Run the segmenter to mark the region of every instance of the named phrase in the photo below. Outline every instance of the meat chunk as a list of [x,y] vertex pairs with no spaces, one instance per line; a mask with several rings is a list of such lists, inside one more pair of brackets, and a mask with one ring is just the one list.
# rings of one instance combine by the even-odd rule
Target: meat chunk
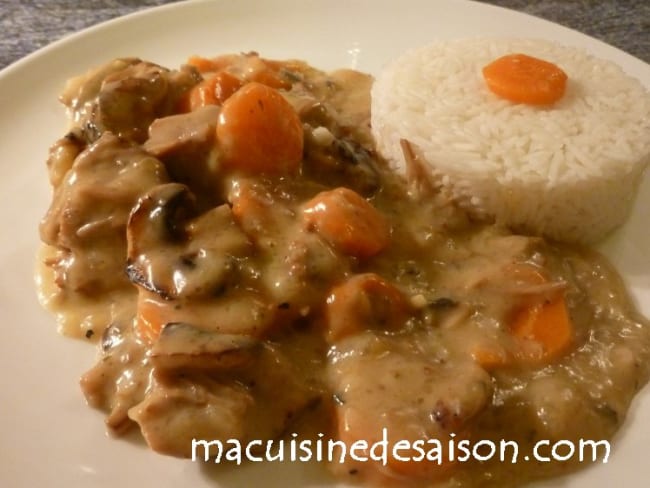
[[133,424],[128,415],[128,410],[135,405],[142,401],[150,385],[151,365],[141,342],[132,340],[128,333],[128,328],[126,324],[113,323],[103,332],[101,361],[83,375],[80,381],[80,386],[89,405],[110,412],[105,421],[107,426],[113,433],[120,434],[126,432]]
[[55,142],[50,148],[47,163],[49,178],[52,187],[57,188],[63,181],[65,176],[72,166],[76,158],[85,147],[85,142],[75,132],[70,132]]
[[219,440],[225,443],[229,439],[238,439],[245,443],[254,439],[265,440],[274,439],[281,435],[300,412],[318,400],[320,394],[311,388],[293,368],[289,361],[276,349],[268,345],[259,351],[256,359],[247,367],[233,370],[223,374],[194,376],[182,375],[157,375],[152,388],[144,401],[129,411],[129,416],[138,423],[147,442],[152,449],[167,454],[185,457],[191,456],[192,439]]
[[191,457],[192,439],[215,440],[239,439],[245,436],[246,426],[244,422],[246,413],[254,406],[254,399],[245,386],[237,383],[225,384],[206,378],[199,382],[176,378],[156,382],[144,401],[129,410],[129,417],[138,424],[147,443],[151,449],[164,454],[182,457]]
[[134,59],[118,59],[96,69],[70,82],[61,100],[72,110],[74,122],[90,143],[95,140],[108,130],[122,138],[143,143],[147,136],[149,126],[154,119],[175,113],[181,96],[186,91],[200,81],[201,77],[193,68],[183,67],[179,70],[169,70],[155,64]]
[[60,97],[61,102],[72,111],[73,119],[76,123],[85,114],[87,105],[92,103],[101,90],[103,81],[109,76],[115,73],[122,71],[128,67],[141,62],[136,58],[117,58],[90,70],[83,74],[69,79],[66,84],[63,92]]
[[332,186],[345,186],[353,189],[364,196],[371,196],[379,191],[381,187],[381,180],[378,170],[378,155],[351,139],[345,138],[337,138],[330,145],[324,146],[317,142],[313,142],[313,132],[306,145],[307,159],[308,163],[307,168],[308,174],[317,179],[330,182]]
[[216,127],[220,111],[218,106],[209,105],[187,114],[174,115],[154,120],[149,129],[149,137],[143,148],[164,162],[172,178],[176,181],[187,184],[194,192],[210,195],[216,195],[217,177],[216,156],[214,152],[216,144]]
[[[333,389],[338,404],[336,409],[339,438],[349,444],[362,440],[371,444],[382,440],[384,428],[387,432],[389,446],[400,440],[416,441],[437,440],[445,446],[448,440],[457,435],[459,440],[466,436],[471,420],[489,404],[492,392],[491,379],[487,373],[471,361],[449,364],[444,360],[444,354],[435,354],[432,346],[415,338],[410,348],[408,342],[367,332],[342,341],[330,354],[330,371]],[[347,472],[353,468],[361,478],[374,479],[378,477],[399,478],[407,469],[411,477],[434,479],[444,474],[450,468],[449,463],[423,462],[406,463],[398,461],[389,454],[388,465],[384,467],[380,462],[356,463],[350,459],[342,468]]]
[[132,208],[142,194],[150,188],[167,180],[167,174],[163,165],[156,159],[141,149],[125,143],[110,133],[106,133],[77,157],[61,183],[55,190],[52,203],[40,226],[41,237],[44,242],[60,249],[59,257],[52,264],[57,272],[57,282],[61,288],[68,288],[87,295],[95,295],[128,284],[125,274],[126,223]]

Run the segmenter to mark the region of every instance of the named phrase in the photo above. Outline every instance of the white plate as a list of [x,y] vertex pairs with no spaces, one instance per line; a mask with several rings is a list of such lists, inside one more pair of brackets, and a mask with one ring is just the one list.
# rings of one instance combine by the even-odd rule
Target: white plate
[[[483,4],[452,0],[350,1],[335,3],[329,0],[257,2],[255,0],[201,2],[168,5],[103,24],[53,44],[0,72],[0,266],[0,308],[3,320],[0,329],[0,363],[2,367],[2,391],[0,403],[0,485],[10,487],[216,487],[215,476],[192,463],[156,455],[136,442],[106,438],[101,414],[86,407],[76,380],[93,362],[95,351],[90,345],[57,336],[53,320],[37,303],[31,276],[38,239],[37,224],[49,204],[50,193],[44,165],[48,146],[65,130],[66,119],[57,98],[66,78],[116,56],[137,56],[170,66],[177,66],[190,54],[214,55],[220,53],[257,50],[267,57],[299,57],[325,69],[347,66],[375,73],[386,60],[408,48],[438,38],[477,36],[516,36],[548,38],[587,48],[594,54],[618,62],[627,71],[650,86],[650,67],[627,54],[574,31],[529,16]],[[553,482],[551,486],[585,487],[644,486],[650,474],[644,441],[650,437],[650,400],[647,387],[637,400],[607,465],[596,466],[565,480]],[[650,178],[646,177],[633,217],[604,247],[623,273],[644,313],[650,316],[650,234],[643,214],[650,209]],[[219,486],[316,486],[327,484],[310,465],[270,465],[218,470]]]

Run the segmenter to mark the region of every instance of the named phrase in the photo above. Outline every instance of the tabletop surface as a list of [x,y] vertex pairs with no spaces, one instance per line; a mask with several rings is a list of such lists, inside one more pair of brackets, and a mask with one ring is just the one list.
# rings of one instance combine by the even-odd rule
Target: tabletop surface
[[[36,50],[62,37],[103,21],[149,7],[170,3],[170,0],[85,0],[81,2],[74,0],[0,0],[0,69]],[[486,2],[520,11],[553,21],[589,35],[621,49],[650,64],[650,0],[490,0]]]

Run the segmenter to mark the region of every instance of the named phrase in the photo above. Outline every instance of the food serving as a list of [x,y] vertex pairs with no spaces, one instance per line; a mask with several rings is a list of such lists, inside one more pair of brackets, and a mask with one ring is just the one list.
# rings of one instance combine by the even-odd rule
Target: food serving
[[[314,429],[349,446],[358,440],[377,441],[385,428],[393,440],[513,439],[525,450],[541,439],[609,439],[622,424],[633,396],[648,381],[649,322],[635,311],[615,270],[595,251],[514,232],[500,223],[480,220],[432,177],[417,141],[399,141],[408,169],[405,177],[393,171],[376,150],[370,122],[372,76],[352,70],[325,73],[301,61],[274,61],[249,53],[212,58],[194,57],[177,70],[136,59],[116,59],[70,81],[61,98],[71,114],[71,130],[52,146],[48,166],[54,199],[41,224],[42,249],[39,283],[43,303],[56,314],[63,333],[99,342],[99,362],[80,379],[88,404],[106,411],[108,430],[119,435],[137,427],[152,450],[187,458],[194,439],[252,441],[314,435]],[[406,461],[390,455],[387,462],[334,462],[329,466],[341,479],[375,484],[454,483],[464,486],[517,484],[577,468],[577,463],[522,464]]]
[[529,39],[458,39],[413,49],[394,60],[382,71],[373,87],[373,131],[379,148],[397,170],[404,173],[405,163],[399,140],[406,138],[418,146],[423,158],[443,184],[472,212],[493,217],[503,224],[527,233],[542,235],[566,242],[595,243],[622,224],[630,213],[641,177],[650,160],[650,94],[639,81],[627,75],[614,63],[597,58],[582,50],[548,41]]

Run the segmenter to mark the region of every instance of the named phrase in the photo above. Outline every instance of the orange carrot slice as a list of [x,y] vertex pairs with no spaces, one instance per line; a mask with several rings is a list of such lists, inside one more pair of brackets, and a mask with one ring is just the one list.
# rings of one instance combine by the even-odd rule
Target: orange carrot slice
[[243,85],[243,82],[234,76],[224,71],[209,76],[190,90],[188,95],[187,110],[192,111],[207,105],[221,105],[234,93]]
[[483,75],[489,89],[499,96],[514,102],[535,105],[551,104],[559,100],[565,93],[567,78],[566,73],[555,64],[524,54],[510,54],[497,59],[483,68]]
[[[450,461],[445,438],[439,439],[442,447],[440,463],[426,459],[426,454],[430,447],[426,445],[419,451],[412,446],[418,440],[424,440],[415,433],[408,426],[403,430],[398,430],[398,426],[386,421],[383,416],[371,414],[366,410],[344,406],[336,406],[336,418],[337,438],[346,445],[348,452],[353,445],[363,441],[370,447],[382,441],[382,428],[386,428],[388,439],[386,447],[386,464],[381,460],[373,460],[370,456],[369,449],[357,449],[357,454],[369,459],[367,462],[349,462],[347,468],[358,469],[363,479],[379,486],[392,486],[397,480],[414,483],[418,480],[439,480],[448,476],[457,464]],[[396,447],[398,441],[407,441],[411,447]],[[455,439],[457,443],[464,433],[460,433]]]
[[384,217],[367,201],[362,196],[347,188],[341,187],[333,190],[321,192],[305,204],[302,212],[307,226],[313,228],[335,248],[345,254],[363,258],[370,257],[377,254],[387,247],[390,241],[390,229]]
[[243,86],[224,102],[217,126],[217,137],[221,155],[221,160],[225,167],[255,174],[287,174],[299,170],[303,152],[303,133],[302,124],[297,113],[278,91],[260,83],[252,82]]
[[167,323],[165,309],[157,302],[148,298],[145,293],[139,292],[138,297],[135,321],[135,329],[138,336],[148,343],[152,343],[156,341],[160,334],[165,323]]
[[240,79],[225,71],[221,71],[216,74],[212,83],[214,87],[213,93],[218,104],[222,104],[241,87],[245,84]]
[[194,67],[202,74],[211,73],[227,70],[232,74],[246,82],[258,82],[277,89],[290,89],[292,84],[281,76],[281,71],[286,63],[261,58],[257,53],[249,53],[238,55],[232,54],[211,58],[205,58],[197,56],[191,56],[187,61],[188,64]]
[[370,328],[375,328],[392,330],[401,328],[408,318],[410,310],[409,304],[401,291],[378,275],[371,273],[356,275],[334,288],[328,298],[326,307],[327,331],[327,337],[329,342],[333,343],[347,336],[355,334]]
[[270,199],[267,200],[262,193],[255,188],[254,184],[247,180],[243,180],[238,182],[237,186],[230,196],[232,207],[232,214],[239,223],[247,217],[255,220],[260,224],[269,221],[269,209],[273,203]]
[[478,344],[471,349],[471,354],[474,361],[487,371],[491,371],[503,367],[507,366],[512,363],[512,358],[505,348],[499,346],[494,344]]
[[564,354],[573,342],[574,331],[569,316],[564,297],[560,295],[551,300],[542,302],[523,309],[516,315],[511,325],[511,333],[519,339],[533,341],[542,346],[538,353],[523,359],[548,362]]
[[[494,339],[487,339],[470,345],[469,352],[473,359],[487,371],[515,365],[549,363],[565,354],[574,342],[574,327],[569,315],[565,298],[561,291],[557,291],[550,298],[532,297],[523,300],[513,308],[511,316],[507,319],[508,327],[507,332],[515,340],[502,342]],[[550,280],[544,269],[536,265],[524,262],[525,263],[514,263],[503,268],[504,278],[518,284],[542,285]]]
[[190,56],[187,61],[187,64],[196,68],[201,73],[216,72],[226,68],[236,62],[240,56],[233,54],[225,55],[214,58],[206,58],[199,56]]

